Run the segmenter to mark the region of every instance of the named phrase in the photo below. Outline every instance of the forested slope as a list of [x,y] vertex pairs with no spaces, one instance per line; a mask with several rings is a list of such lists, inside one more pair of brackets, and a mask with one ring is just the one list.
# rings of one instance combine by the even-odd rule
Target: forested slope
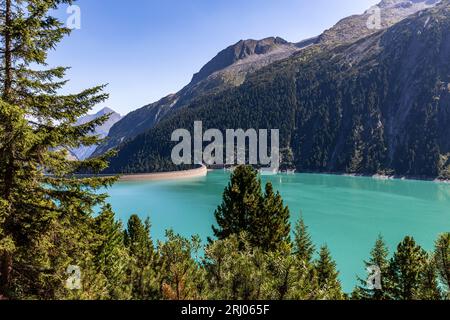
[[281,146],[293,148],[297,168],[304,171],[364,173],[368,174],[383,173],[412,176],[443,177],[448,176],[448,167],[450,118],[449,114],[450,8],[446,1],[435,8],[423,11],[393,26],[354,43],[329,50],[318,47],[307,49],[288,59],[271,65],[250,76],[243,85],[216,95],[202,98],[164,120],[154,128],[121,147],[118,156],[112,160],[110,170],[114,172],[142,172],[174,169],[169,159],[173,145],[170,141],[172,131],[179,128],[192,129],[194,120],[202,120],[206,128],[254,128],[281,129]]

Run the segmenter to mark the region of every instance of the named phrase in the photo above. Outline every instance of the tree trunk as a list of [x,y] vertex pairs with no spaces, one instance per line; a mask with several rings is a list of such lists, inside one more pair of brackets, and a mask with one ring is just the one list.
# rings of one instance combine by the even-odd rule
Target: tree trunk
[[0,300],[3,299],[7,299],[9,296],[9,289],[11,280],[12,262],[12,257],[10,253],[6,252],[4,252],[1,259],[0,268],[1,277],[0,278]]

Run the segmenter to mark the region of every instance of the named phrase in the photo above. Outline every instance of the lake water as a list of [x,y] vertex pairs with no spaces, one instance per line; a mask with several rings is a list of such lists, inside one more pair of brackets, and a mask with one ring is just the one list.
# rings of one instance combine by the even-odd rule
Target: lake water
[[[371,178],[308,174],[297,174],[262,177],[263,182],[270,180],[283,197],[291,212],[292,225],[302,213],[316,246],[324,244],[328,245],[337,264],[345,291],[350,292],[356,283],[356,275],[365,276],[363,260],[367,259],[378,235],[382,234],[391,250],[407,235],[411,235],[427,250],[431,250],[438,234],[450,231],[450,184],[420,181],[378,180]],[[221,171],[212,171],[207,177],[188,180],[156,182],[120,182],[109,190],[111,203],[119,219],[125,222],[131,214],[137,214],[142,218],[150,217],[152,224],[152,239],[164,239],[165,230],[172,228],[175,232],[189,237],[194,234],[200,235],[203,240],[212,235],[211,226],[215,222],[213,213],[221,201],[222,193],[229,180],[229,173]]]

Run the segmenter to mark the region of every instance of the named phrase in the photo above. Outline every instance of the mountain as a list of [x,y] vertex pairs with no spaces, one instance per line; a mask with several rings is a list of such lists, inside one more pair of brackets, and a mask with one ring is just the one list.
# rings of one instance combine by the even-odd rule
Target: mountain
[[[202,68],[198,73],[194,75],[192,81],[178,93],[170,95],[154,103],[150,104],[130,113],[111,128],[108,138],[96,150],[94,155],[99,155],[130,140],[152,128],[167,116],[176,111],[187,106],[198,98],[208,95],[218,94],[228,89],[240,86],[248,76],[256,72],[262,68],[273,63],[287,58],[312,45],[331,47],[355,41],[378,31],[367,27],[367,22],[372,13],[369,9],[365,14],[352,16],[340,21],[332,28],[324,32],[321,36],[305,40],[294,44],[277,37],[273,37],[260,40],[242,40],[222,51]],[[438,0],[415,0],[411,1],[397,0],[383,0],[379,5],[381,17],[381,28],[385,28],[390,26],[410,15],[418,11],[435,5]]]
[[294,45],[280,38],[268,38],[259,41],[253,40],[242,40],[220,52],[220,53],[203,67],[198,73],[194,75],[191,84],[196,84],[206,79],[213,74],[234,65],[251,65],[253,61],[258,64],[263,56],[264,58],[274,56],[274,60],[278,60],[277,56],[286,57],[299,49]]
[[393,25],[411,15],[419,11],[433,7],[438,4],[441,0],[382,0],[378,5],[371,8],[361,15],[354,15],[343,19],[330,29],[325,31],[319,38],[319,42],[324,44],[333,45],[354,42],[362,38]]
[[390,174],[419,177],[450,177],[450,56],[450,2],[446,0],[432,8],[421,11],[388,28],[371,34],[352,43],[324,49],[317,46],[310,47],[288,58],[271,64],[248,76],[242,85],[213,96],[204,96],[164,119],[153,128],[121,146],[118,156],[111,161],[110,172],[147,172],[175,169],[170,160],[171,150],[175,143],[170,141],[171,133],[178,128],[192,129],[194,120],[202,120],[204,129],[213,128],[223,129],[230,128],[279,128],[282,148],[292,148],[296,166],[300,171],[361,173],[366,174]]
[[[78,119],[76,125],[81,125],[87,123],[105,115],[110,114],[109,119],[103,125],[96,127],[94,135],[99,135],[102,139],[108,136],[109,131],[114,124],[121,120],[122,116],[109,108],[104,108],[95,114],[91,115],[87,115]],[[79,160],[83,160],[89,158],[93,153],[98,146],[83,146],[78,148],[70,150],[70,152],[75,158]]]
[[123,142],[127,141],[146,131],[165,118],[168,114],[186,106],[199,97],[219,93],[233,87],[241,85],[248,74],[256,71],[267,65],[288,57],[311,44],[314,40],[293,44],[279,38],[272,37],[261,40],[242,40],[222,51],[202,68],[193,78],[191,82],[176,94],[169,95],[154,103],[150,104],[130,113],[112,127],[107,140],[97,148],[95,155],[101,154]]

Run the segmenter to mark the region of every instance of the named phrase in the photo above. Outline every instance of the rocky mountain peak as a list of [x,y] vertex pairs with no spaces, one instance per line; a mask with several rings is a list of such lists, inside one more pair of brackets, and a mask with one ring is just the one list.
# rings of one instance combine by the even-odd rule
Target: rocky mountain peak
[[191,84],[195,84],[205,79],[212,74],[233,65],[238,61],[243,60],[251,56],[258,55],[264,55],[276,50],[280,50],[294,47],[294,45],[279,37],[270,37],[260,40],[255,40],[251,39],[245,40],[241,40],[233,45],[230,46],[220,52],[197,73],[193,77]]
[[382,0],[379,4],[371,8],[362,14],[358,15],[354,15],[341,20],[335,26],[330,29],[325,31],[319,38],[319,42],[326,44],[341,44],[354,42],[362,38],[379,31],[379,30],[387,28],[401,21],[411,15],[422,10],[436,6],[442,0]]

